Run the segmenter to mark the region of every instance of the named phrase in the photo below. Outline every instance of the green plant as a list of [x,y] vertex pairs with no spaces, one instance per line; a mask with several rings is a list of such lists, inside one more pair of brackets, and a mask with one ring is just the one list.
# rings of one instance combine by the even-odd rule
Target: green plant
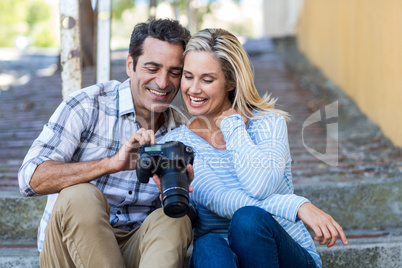
[[15,45],[16,36],[25,36],[32,40],[34,45],[45,46],[56,46],[56,38],[54,37],[49,29],[49,25],[52,17],[50,6],[43,0],[1,0],[0,5],[0,46],[5,46],[10,47]]

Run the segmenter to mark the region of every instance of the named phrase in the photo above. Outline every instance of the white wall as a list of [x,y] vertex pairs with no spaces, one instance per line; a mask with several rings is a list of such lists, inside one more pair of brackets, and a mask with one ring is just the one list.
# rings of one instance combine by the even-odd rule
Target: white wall
[[303,4],[303,0],[263,0],[263,36],[278,37],[289,35],[296,35],[296,25],[298,20],[299,14]]

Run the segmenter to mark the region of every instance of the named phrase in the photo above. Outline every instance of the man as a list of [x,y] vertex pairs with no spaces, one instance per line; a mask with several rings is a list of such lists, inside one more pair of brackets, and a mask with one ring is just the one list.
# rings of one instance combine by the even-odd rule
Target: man
[[152,20],[137,25],[132,33],[126,67],[129,79],[124,82],[111,81],[86,88],[69,96],[57,109],[29,151],[19,172],[20,191],[25,196],[48,195],[48,202],[39,227],[38,244],[41,267],[181,267],[188,247],[192,240],[191,222],[187,216],[178,219],[168,218],[160,207],[159,190],[152,180],[147,184],[142,184],[137,180],[135,172],[136,154],[138,145],[157,141],[170,130],[183,123],[183,119],[178,112],[168,107],[178,91],[183,67],[182,56],[185,46],[191,34],[175,20]]

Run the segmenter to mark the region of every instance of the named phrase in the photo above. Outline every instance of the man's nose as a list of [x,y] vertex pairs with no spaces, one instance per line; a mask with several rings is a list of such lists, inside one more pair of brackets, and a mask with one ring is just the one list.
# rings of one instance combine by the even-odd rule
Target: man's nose
[[161,73],[158,77],[156,81],[156,82],[158,85],[160,89],[165,89],[169,84],[170,83],[168,74],[165,74]]

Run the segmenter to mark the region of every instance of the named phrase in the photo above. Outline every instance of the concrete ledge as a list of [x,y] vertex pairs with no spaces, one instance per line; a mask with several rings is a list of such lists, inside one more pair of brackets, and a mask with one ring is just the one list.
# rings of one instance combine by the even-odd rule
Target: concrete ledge
[[328,268],[336,268],[340,267],[347,268],[367,268],[390,267],[402,267],[402,238],[401,234],[397,235],[392,234],[384,237],[361,238],[355,239],[348,239],[349,245],[345,246],[337,241],[336,245],[329,249],[324,246],[316,245],[317,250],[321,257],[323,262],[323,267]]
[[[342,226],[346,230],[361,229],[382,230],[399,227],[402,216],[402,178],[389,178],[383,179],[380,178],[355,181],[339,182],[299,183],[295,184],[295,193],[299,195],[304,196],[317,206],[333,216]],[[23,198],[17,193],[4,193],[0,192],[0,238],[6,239],[15,238],[35,238],[37,234],[37,230],[46,202],[46,197],[34,198]]]
[[4,268],[19,267],[23,268],[27,267],[28,268],[39,268],[39,252],[36,247],[36,241],[32,240],[8,240],[0,241],[0,267]]
[[0,239],[36,239],[38,227],[46,204],[46,197],[32,198],[24,198],[17,193],[8,193],[0,192]]
[[[324,246],[316,244],[317,250],[321,257],[323,262],[323,267],[328,268],[336,268],[340,267],[347,268],[367,268],[390,267],[402,267],[402,233],[400,229],[399,231],[393,233],[391,232],[385,235],[379,232],[375,233],[372,232],[361,237],[348,239],[349,245],[345,246],[339,242],[333,247],[328,249]],[[15,267],[34,268],[39,268],[39,251],[35,248],[24,248],[25,242],[16,242],[20,247],[11,248],[13,243],[9,241],[9,244],[2,248],[0,246],[0,267],[9,268]],[[190,247],[185,260],[184,268],[187,268],[191,253],[192,248]]]
[[301,183],[295,185],[295,193],[307,198],[318,207],[333,216],[335,220],[339,222],[345,230],[362,229],[382,230],[400,227],[400,220],[402,217],[402,178],[387,178],[385,179],[379,178],[377,179],[366,179],[357,181],[339,182]]
[[17,267],[26,268],[39,268],[39,251],[35,248],[28,248],[30,249],[22,248],[7,248],[5,249],[0,249],[0,267],[5,268],[13,268]]

